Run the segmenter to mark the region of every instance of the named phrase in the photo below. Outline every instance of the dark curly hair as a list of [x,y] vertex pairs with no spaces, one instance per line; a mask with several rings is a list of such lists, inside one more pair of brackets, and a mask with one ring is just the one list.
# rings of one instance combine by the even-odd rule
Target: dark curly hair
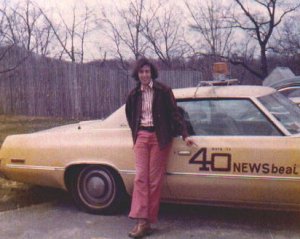
[[150,61],[146,58],[142,58],[138,60],[137,60],[135,64],[135,66],[132,72],[132,77],[138,82],[139,82],[138,71],[139,73],[140,69],[146,65],[150,67],[151,71],[151,77],[153,80],[157,78],[158,76],[158,71],[155,65]]

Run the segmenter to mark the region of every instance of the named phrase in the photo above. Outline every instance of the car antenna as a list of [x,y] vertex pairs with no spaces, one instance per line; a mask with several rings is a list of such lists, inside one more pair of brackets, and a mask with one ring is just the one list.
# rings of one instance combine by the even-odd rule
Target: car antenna
[[204,86],[211,86],[213,85],[208,82],[210,81],[202,81],[200,80],[196,87],[196,90],[194,94],[194,99],[196,96],[197,92],[199,88],[199,87]]

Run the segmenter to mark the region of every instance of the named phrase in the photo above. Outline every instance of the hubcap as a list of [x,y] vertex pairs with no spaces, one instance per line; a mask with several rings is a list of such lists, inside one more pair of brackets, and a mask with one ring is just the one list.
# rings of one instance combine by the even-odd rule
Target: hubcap
[[102,196],[105,191],[105,183],[101,178],[96,176],[97,177],[91,177],[87,182],[87,191],[92,197],[96,197],[98,198]]
[[115,185],[114,180],[111,175],[110,172],[104,169],[93,167],[95,168],[87,168],[82,171],[79,176],[78,183],[78,189],[79,195],[83,201],[91,207],[106,207],[113,199],[115,191]]

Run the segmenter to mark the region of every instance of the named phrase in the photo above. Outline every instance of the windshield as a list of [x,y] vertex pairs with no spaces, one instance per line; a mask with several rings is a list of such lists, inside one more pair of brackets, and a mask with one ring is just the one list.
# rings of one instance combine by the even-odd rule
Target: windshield
[[277,92],[272,94],[258,98],[261,103],[267,108],[278,121],[280,121],[291,134],[295,134],[300,133],[300,108],[295,104],[287,98],[281,94]]

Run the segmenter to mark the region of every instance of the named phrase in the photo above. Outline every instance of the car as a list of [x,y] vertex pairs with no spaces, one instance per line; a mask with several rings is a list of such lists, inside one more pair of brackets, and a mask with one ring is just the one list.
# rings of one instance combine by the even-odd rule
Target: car
[[[272,88],[260,86],[207,86],[174,90],[179,109],[186,122],[188,130],[196,145],[189,148],[179,136],[174,137],[165,176],[162,194],[162,200],[166,202],[194,204],[291,210],[298,210],[300,205],[300,108]],[[109,214],[117,211],[126,195],[132,195],[135,169],[131,131],[127,125],[124,105],[103,121],[93,120],[28,134],[7,136],[0,151],[0,172],[5,178],[28,183],[60,188],[67,190],[72,194],[76,205],[90,213]]]
[[294,78],[287,79],[279,81],[270,85],[270,87],[272,87],[276,89],[281,93],[292,100],[295,103],[299,106],[300,106],[300,77],[295,76]]

